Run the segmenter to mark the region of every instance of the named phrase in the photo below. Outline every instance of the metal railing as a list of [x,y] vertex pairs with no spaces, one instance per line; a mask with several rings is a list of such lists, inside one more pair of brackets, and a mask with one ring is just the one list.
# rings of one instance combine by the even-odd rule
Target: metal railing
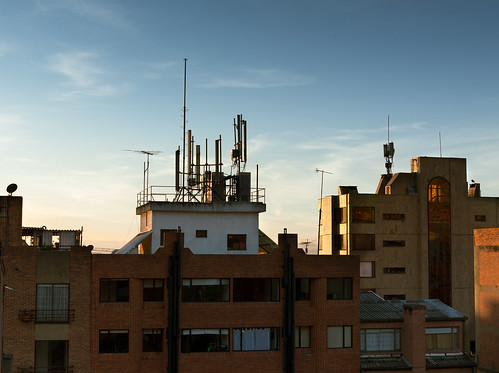
[[[180,192],[177,193],[174,186],[158,186],[150,186],[137,194],[137,208],[151,202],[171,202],[178,201]],[[190,202],[203,202],[203,195],[211,194],[206,190],[204,191],[198,188],[191,188],[186,191],[186,194],[193,198],[185,197]],[[249,202],[256,203],[265,203],[265,188],[250,188],[250,198]],[[227,202],[231,200],[230,186],[226,186],[226,192],[225,194]]]
[[63,310],[56,309],[46,310],[28,310],[19,310],[18,316],[21,321],[25,322],[29,322],[34,321],[37,323],[68,323],[75,320],[75,309]]

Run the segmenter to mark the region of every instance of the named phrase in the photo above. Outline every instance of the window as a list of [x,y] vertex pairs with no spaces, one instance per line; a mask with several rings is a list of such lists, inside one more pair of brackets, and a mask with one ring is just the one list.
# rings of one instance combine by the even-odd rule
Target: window
[[405,274],[405,267],[387,267],[383,268],[383,273],[386,274]]
[[310,327],[308,326],[299,326],[295,327],[295,347],[298,348],[309,348],[310,346]]
[[459,327],[445,327],[443,328],[426,328],[426,350],[442,350],[459,349]]
[[129,330],[99,330],[99,353],[128,353],[129,345]]
[[354,206],[352,209],[353,219],[353,223],[374,223],[375,221],[375,208],[373,207],[369,207]]
[[375,235],[373,234],[353,234],[353,250],[375,250]]
[[375,262],[360,262],[360,277],[363,278],[371,278],[375,277]]
[[129,302],[129,279],[100,279],[100,302]]
[[334,241],[335,247],[333,247],[337,250],[346,250],[348,246],[347,239],[348,236],[346,235],[335,234],[334,237]]
[[143,352],[162,352],[163,335],[163,329],[143,329]]
[[183,329],[181,337],[181,353],[204,352],[221,352],[229,350],[229,329]]
[[69,296],[69,284],[37,284],[36,318],[36,322],[41,323],[67,323],[69,320],[68,316]]
[[182,301],[187,302],[220,302],[229,301],[229,279],[183,279],[182,284]]
[[361,329],[360,333],[360,337],[361,351],[400,351],[400,329],[387,329]]
[[279,328],[235,328],[233,331],[233,351],[256,351],[279,350]]
[[405,241],[403,240],[383,240],[383,246],[386,247],[404,247],[405,245]]
[[233,280],[233,301],[236,302],[252,301],[256,302],[273,301],[280,301],[280,296],[279,291],[280,287],[280,283],[279,279],[273,278],[237,278]]
[[2,218],[7,217],[7,206],[0,206],[0,218]]
[[196,230],[196,237],[199,238],[206,238],[207,236],[207,230]]
[[244,234],[228,234],[227,237],[227,250],[246,250],[246,235]]
[[404,221],[405,219],[405,214],[389,213],[383,213],[383,220],[400,220]]
[[164,279],[143,279],[143,302],[156,302],[164,300]]
[[296,295],[295,297],[296,301],[309,300],[310,300],[310,279],[308,278],[296,278],[296,283],[295,287]]
[[348,277],[344,278],[327,278],[327,300],[352,300],[352,285],[353,279]]
[[335,218],[335,222],[338,223],[347,223],[347,208],[345,207],[341,208],[335,208],[334,210]]
[[327,348],[352,348],[352,326],[332,326],[327,328]]
[[479,221],[483,222],[486,221],[486,216],[484,215],[475,215],[475,221]]
[[386,300],[404,300],[406,299],[406,295],[404,294],[386,294],[382,297]]
[[68,340],[35,340],[35,372],[67,372],[68,345]]

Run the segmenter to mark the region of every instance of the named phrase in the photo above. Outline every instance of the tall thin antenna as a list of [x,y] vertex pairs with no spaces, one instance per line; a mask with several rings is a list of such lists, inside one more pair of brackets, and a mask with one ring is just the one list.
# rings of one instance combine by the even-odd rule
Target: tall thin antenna
[[184,85],[183,106],[183,152],[182,179],[182,200],[184,200],[185,186],[185,158],[186,136],[186,70],[187,60],[188,59],[184,58]]
[[385,165],[387,172],[388,175],[391,175],[392,171],[393,158],[394,154],[395,151],[393,142],[390,142],[389,133],[390,116],[388,114],[388,141],[387,143],[383,145],[383,148],[385,160]]

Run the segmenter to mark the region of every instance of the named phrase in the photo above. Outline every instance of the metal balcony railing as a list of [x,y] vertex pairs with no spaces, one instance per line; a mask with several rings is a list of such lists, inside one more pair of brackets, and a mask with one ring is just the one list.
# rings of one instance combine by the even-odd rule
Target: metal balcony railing
[[44,310],[28,310],[19,310],[18,316],[21,321],[25,322],[29,322],[34,321],[37,323],[68,323],[75,320],[75,309],[63,310],[58,309]]

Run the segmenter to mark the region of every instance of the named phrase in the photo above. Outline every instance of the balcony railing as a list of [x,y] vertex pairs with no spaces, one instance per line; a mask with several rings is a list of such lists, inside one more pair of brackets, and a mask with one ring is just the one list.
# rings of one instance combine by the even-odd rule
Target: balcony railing
[[19,310],[18,316],[21,321],[26,322],[36,321],[36,323],[68,323],[75,320],[75,309],[63,310],[54,309],[50,310],[24,310]]

